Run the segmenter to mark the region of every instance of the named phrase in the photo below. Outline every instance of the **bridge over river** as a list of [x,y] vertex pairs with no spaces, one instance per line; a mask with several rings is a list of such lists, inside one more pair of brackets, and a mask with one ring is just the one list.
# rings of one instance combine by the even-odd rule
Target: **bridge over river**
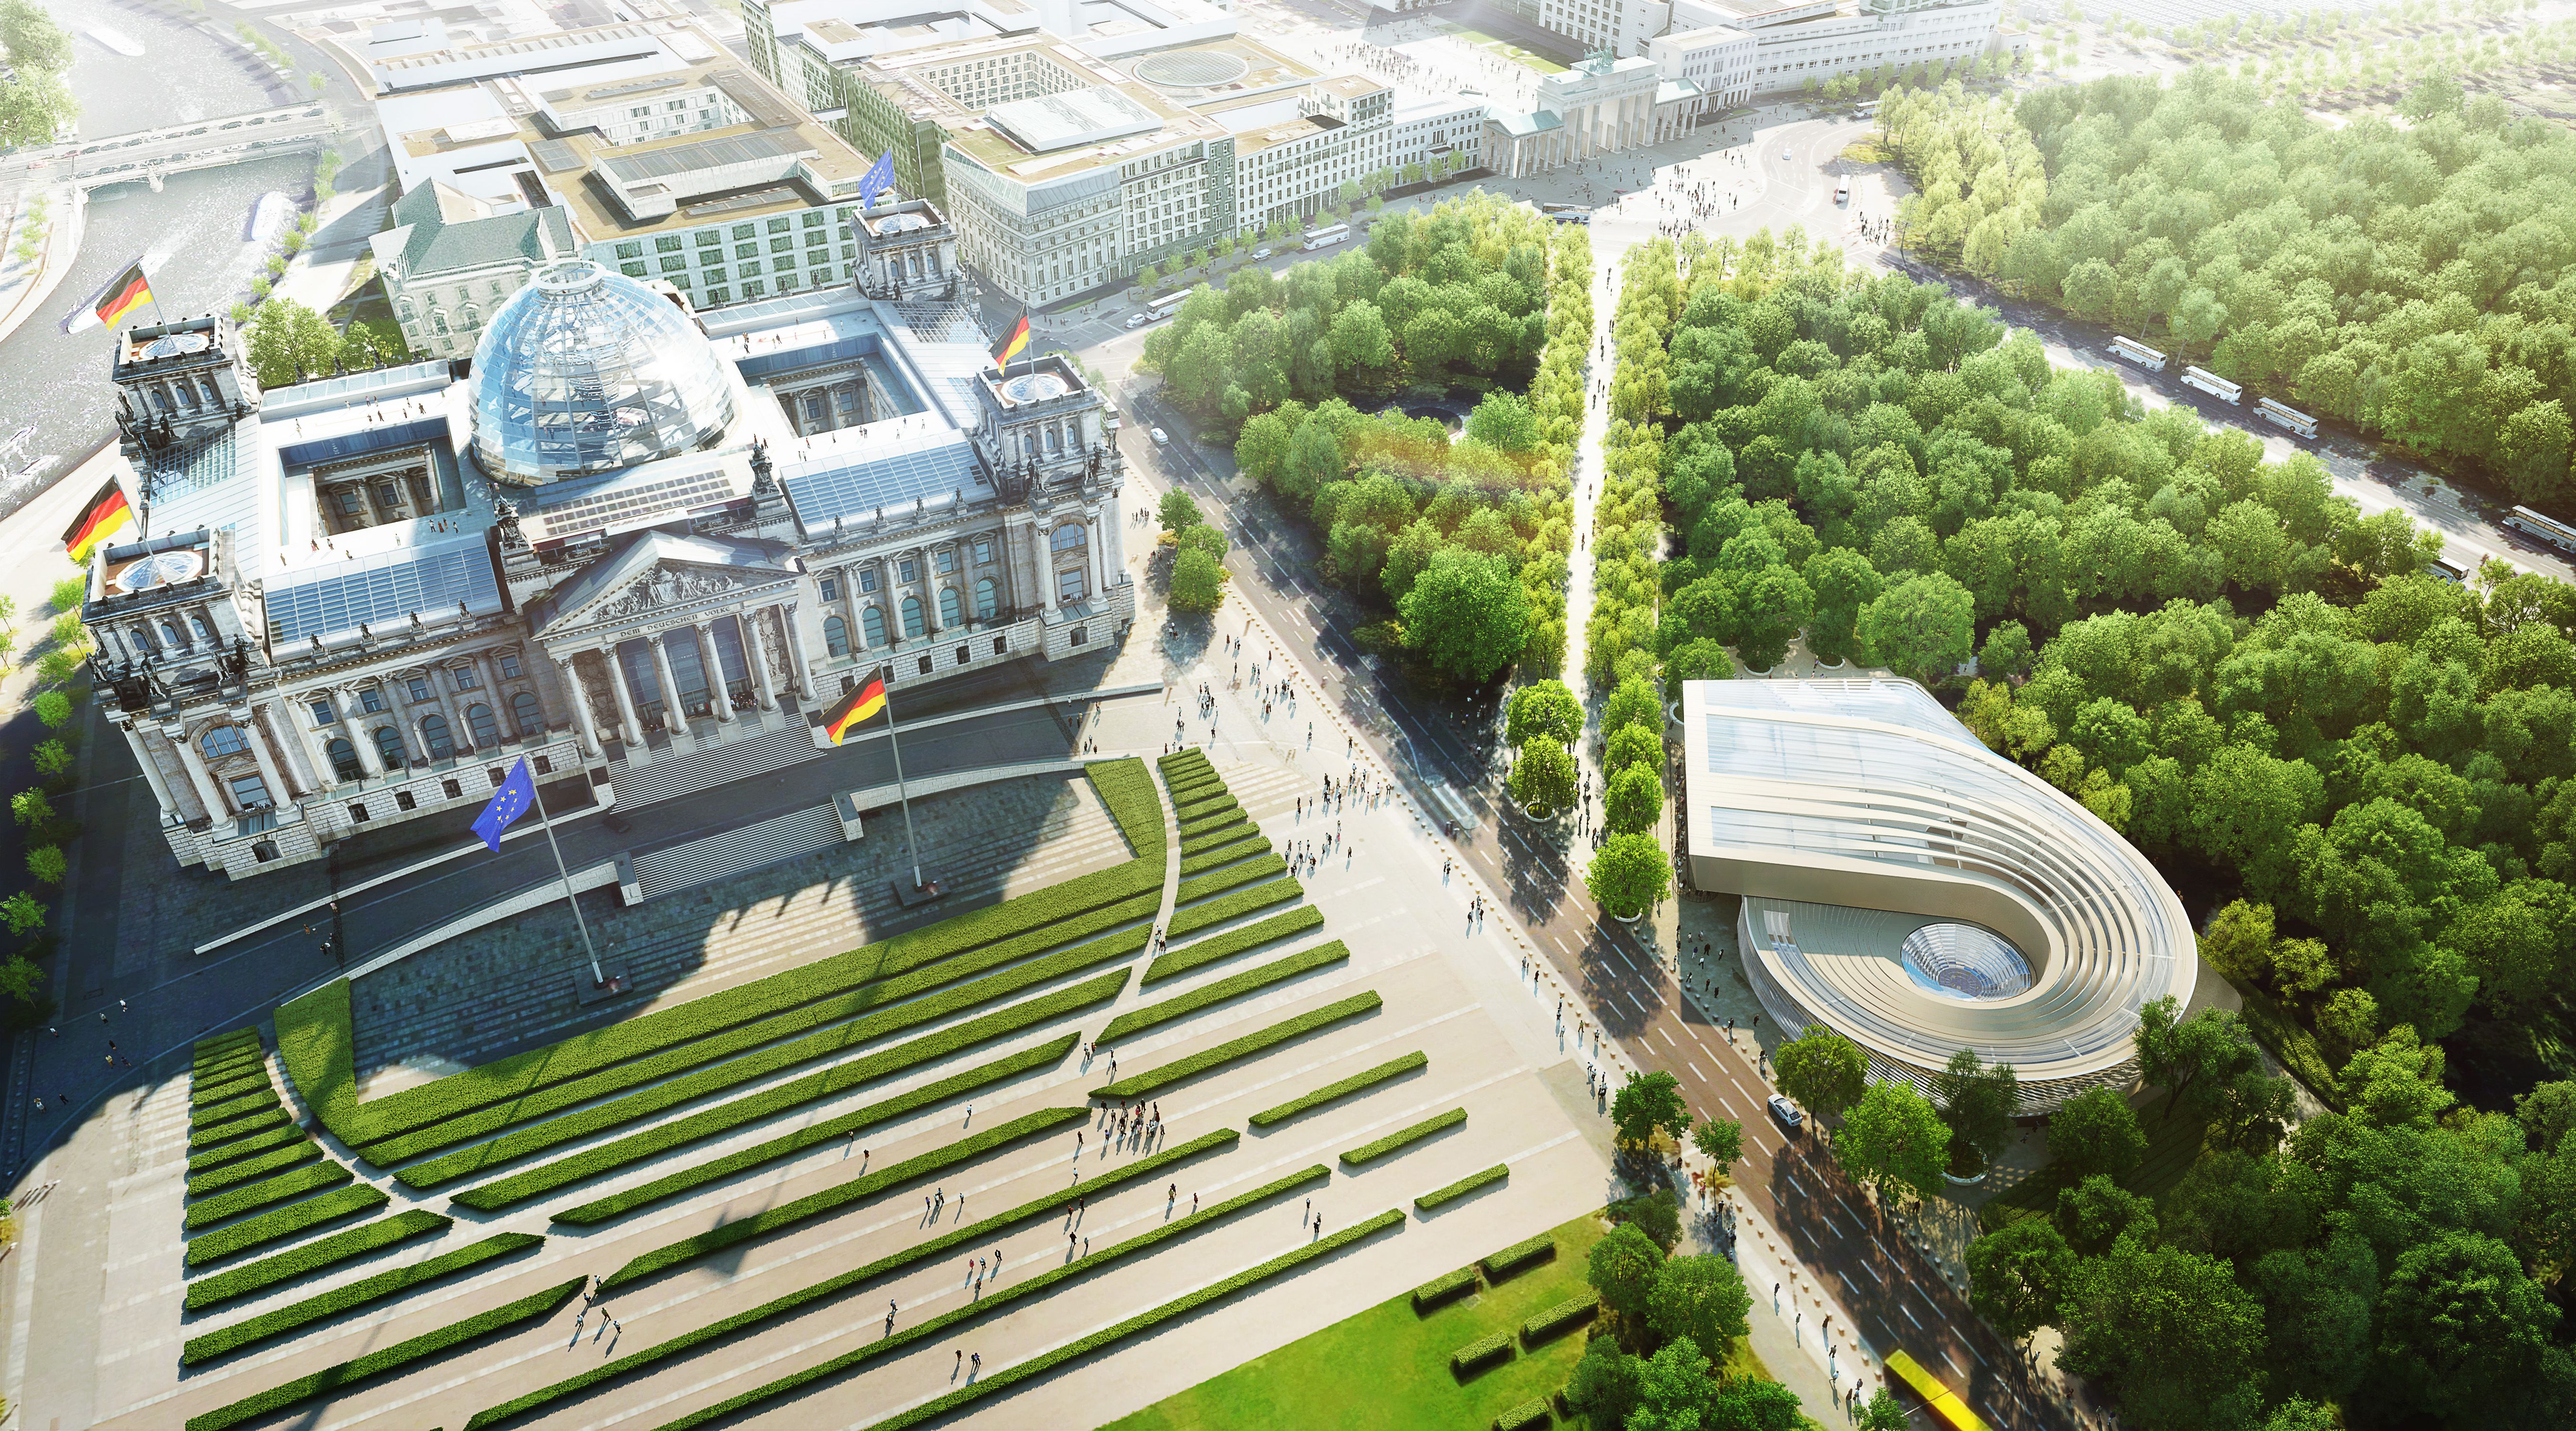
[[129,181],[147,181],[157,190],[166,176],[325,146],[340,127],[322,103],[304,103],[93,139],[72,140],[0,156],[0,185],[16,188],[70,184],[85,189]]

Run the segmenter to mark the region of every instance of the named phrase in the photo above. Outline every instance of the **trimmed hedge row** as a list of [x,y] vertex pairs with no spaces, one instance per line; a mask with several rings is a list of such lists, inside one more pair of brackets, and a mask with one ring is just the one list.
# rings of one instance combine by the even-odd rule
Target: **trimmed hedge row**
[[1372,989],[1162,1066],[1106,1085],[1095,1091],[1094,1098],[1128,1098],[1142,1096],[1361,1014],[1373,1011],[1383,1005],[1380,996]]
[[1525,1321],[1518,1330],[1523,1345],[1532,1347],[1592,1320],[1597,1315],[1598,1299],[1597,1293],[1587,1293],[1536,1313]]
[[185,1192],[191,1197],[204,1196],[262,1176],[317,1160],[322,1156],[322,1149],[307,1137],[294,1145],[279,1147],[259,1155],[231,1162],[218,1170],[197,1173],[189,1178]]
[[1350,954],[1343,942],[1336,940],[1244,971],[1185,994],[1131,1010],[1117,1016],[1098,1034],[1098,1042],[1113,1043],[1118,1039],[1317,969],[1346,961]]
[[1266,858],[1182,880],[1177,887],[1175,898],[1176,906],[1207,897],[1259,880],[1287,873],[1285,859],[1272,855]]
[[1506,1248],[1479,1260],[1477,1265],[1489,1282],[1497,1284],[1527,1267],[1554,1257],[1556,1249],[1551,1235],[1542,1235]]
[[[1087,945],[720,1064],[673,1078],[402,1170],[396,1176],[408,1186],[426,1189],[464,1178],[503,1162],[606,1131],[731,1088],[853,1050],[879,1038],[958,1014],[1068,973],[1134,952],[1112,946]],[[815,1071],[788,1087],[831,1078],[844,1066],[866,1068],[836,1086],[846,1088],[1115,997],[1126,985],[1123,970],[1003,1008],[904,1045],[877,1051],[852,1064]],[[406,1145],[431,1135],[424,1133],[397,1140]],[[1139,945],[1151,932],[1140,928],[1133,936]],[[459,1121],[474,1127],[480,1118]]]
[[1551,1424],[1553,1415],[1545,1399],[1531,1399],[1500,1414],[1493,1423],[1494,1431],[1536,1431]]
[[255,1048],[192,1069],[191,1107],[209,1103],[253,1089],[267,1081],[265,1057]]
[[1297,1099],[1254,1113],[1249,1120],[1253,1126],[1266,1128],[1401,1075],[1427,1066],[1427,1054],[1415,1051],[1315,1090]]
[[1444,1275],[1418,1287],[1411,1294],[1411,1305],[1419,1315],[1473,1291],[1479,1284],[1478,1274],[1472,1265]]
[[1091,1109],[1075,1106],[1040,1110],[811,1194],[638,1255],[604,1280],[602,1290],[628,1284],[835,1210],[911,1180],[967,1162],[1020,1139],[1047,1133],[1073,1123],[1087,1123]]
[[210,1148],[251,1133],[291,1124],[294,1120],[282,1103],[277,1103],[262,1112],[220,1124],[193,1128],[188,1143],[192,1150]]
[[[773,1381],[665,1425],[660,1431],[682,1431],[730,1417],[745,1409],[839,1375],[1060,1285],[1097,1269],[1114,1265],[1232,1214],[1328,1177],[1328,1169],[1318,1165],[1127,1239],[1103,1251],[1048,1270],[1015,1285],[985,1294],[981,1301],[929,1319],[806,1370]],[[911,1423],[899,1417],[870,1430]]]
[[305,1167],[210,1197],[188,1208],[184,1225],[191,1230],[207,1227],[308,1193],[349,1183],[353,1176],[349,1168],[333,1162]]
[[185,1431],[224,1431],[322,1395],[342,1392],[362,1381],[396,1370],[489,1335],[551,1316],[583,1286],[585,1279],[576,1278],[519,1300],[270,1389],[189,1419]]
[[1213,814],[1239,809],[1239,802],[1229,794],[1221,794],[1177,807],[1176,816],[1180,822],[1203,820]]
[[1510,1360],[1515,1350],[1513,1332],[1506,1330],[1470,1342],[1454,1351],[1448,1362],[1453,1375],[1462,1379],[1487,1366]]
[[1185,858],[1243,838],[1238,832],[1251,833],[1257,832],[1248,819],[1239,817],[1225,821],[1222,825],[1210,828],[1197,836],[1185,838],[1182,845],[1182,852]]
[[1214,1148],[1233,1146],[1241,1135],[1224,1128],[1127,1165],[1111,1168],[1089,1182],[1043,1196],[777,1298],[769,1302],[607,1362],[588,1371],[478,1413],[468,1422],[468,1431],[479,1431],[644,1369],[660,1361],[836,1297],[849,1290],[960,1247],[977,1247],[1026,1221],[1056,1213],[1081,1198],[1155,1176],[1163,1170]]
[[1467,1111],[1460,1108],[1448,1111],[1340,1154],[1340,1162],[1352,1166],[1361,1166],[1395,1152],[1412,1143],[1467,1122]]
[[1209,800],[1228,797],[1230,793],[1222,779],[1212,773],[1203,777],[1168,786],[1169,794],[1176,807],[1205,802]]
[[201,1152],[192,1153],[188,1166],[192,1176],[283,1145],[308,1140],[305,1130],[291,1122],[284,1122],[248,1136],[230,1140]]
[[965,1404],[1122,1341],[1174,1317],[1194,1311],[1403,1222],[1400,1213],[1389,1211],[1131,1318],[949,1392],[879,1424],[870,1431],[907,1431]]
[[1166,929],[1167,937],[1179,937],[1285,900],[1302,898],[1303,888],[1295,879],[1279,879],[1252,886],[1190,908],[1176,910]]
[[192,1089],[192,1107],[219,1105],[231,1099],[258,1094],[275,1095],[264,1068],[255,1072],[237,1075],[227,1071],[220,1075],[222,1081],[209,1083]]
[[221,1102],[201,1105],[192,1110],[191,1123],[192,1131],[235,1119],[281,1103],[274,1089],[264,1089],[247,1095],[230,1098]]
[[1084,772],[1122,832],[1138,860],[1159,864],[1165,857],[1163,806],[1141,757],[1088,763]]
[[1247,813],[1238,808],[1198,818],[1181,824],[1179,828],[1184,839],[1199,836],[1237,824],[1246,822],[1249,818]]
[[1264,944],[1320,926],[1325,920],[1320,910],[1312,906],[1303,906],[1162,954],[1150,963],[1140,983],[1149,985]]
[[1418,1211],[1429,1211],[1508,1177],[1509,1169],[1508,1164],[1497,1164],[1438,1189],[1423,1194],[1416,1199],[1414,1205]]
[[391,1200],[385,1193],[369,1184],[356,1184],[266,1213],[189,1240],[184,1261],[189,1268],[207,1264],[348,1216],[379,1209]]
[[[1059,1062],[1080,1039],[1076,1033],[769,1140],[574,1209],[564,1220],[594,1224],[677,1193],[843,1138],[900,1115]],[[797,1082],[817,1084],[818,1090],[802,1098],[788,1096],[795,1085],[742,1099],[458,1195],[455,1202],[480,1209],[500,1208],[606,1170],[655,1157],[693,1141],[773,1116],[866,1080],[856,1076],[842,1083],[839,1068]]]
[[201,1363],[335,1315],[381,1301],[491,1260],[541,1245],[544,1237],[526,1233],[501,1233],[484,1240],[406,1267],[392,1269],[189,1340],[182,1351],[183,1366]]
[[310,1244],[195,1281],[189,1286],[183,1308],[197,1312],[287,1282],[319,1273],[336,1264],[451,1227],[451,1218],[415,1208],[335,1234]]
[[354,1091],[348,985],[340,979],[282,1006],[277,1013],[281,1061],[326,1128],[358,1148],[653,1055],[935,962],[1150,892],[1157,906],[1165,864],[1157,801],[1151,855],[801,967],[360,1104]]
[[1271,842],[1256,831],[1248,838],[1183,859],[1180,872],[1185,878],[1272,850]]
[[[397,1173],[407,1185],[424,1189],[471,1175],[508,1158],[523,1156],[761,1078],[861,1047],[871,1041],[954,1016],[1072,972],[1133,954],[1150,938],[1150,928],[1085,944],[914,1000],[837,1022],[782,1043],[762,1045],[767,1029],[746,1028],[584,1079],[548,1088],[516,1103],[454,1118],[440,1127],[413,1132],[364,1150],[370,1162],[390,1163],[570,1109],[577,1111]],[[1113,994],[1126,983],[1122,972],[1109,993],[1096,993],[1100,979],[1048,996],[1041,1019]],[[816,1012],[876,1000],[878,990],[908,982],[900,979],[811,1006]],[[717,1048],[741,1056],[714,1063],[709,1053]],[[621,1092],[624,1096],[576,1109],[576,1105]],[[678,1063],[693,1070],[671,1078],[669,1064]],[[804,1023],[805,1010],[789,1018]]]
[[193,1056],[201,1060],[209,1055],[258,1038],[257,1027],[246,1026],[241,1028],[207,1036],[196,1040],[192,1047]]

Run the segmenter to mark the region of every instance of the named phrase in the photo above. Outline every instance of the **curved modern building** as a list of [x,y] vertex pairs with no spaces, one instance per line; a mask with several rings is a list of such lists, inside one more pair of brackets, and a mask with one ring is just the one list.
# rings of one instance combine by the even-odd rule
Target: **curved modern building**
[[1986,747],[1918,685],[1895,679],[1688,682],[1683,702],[1690,873],[1695,887],[1743,896],[1737,929],[1748,978],[1766,1011],[1788,1032],[1820,1022],[1862,1046],[1875,1078],[1902,1078],[1924,1088],[1960,1047],[2016,1067],[2026,1113],[2046,1112],[2089,1086],[2125,1086],[2136,1074],[2133,1034],[2143,1005],[2169,995],[2190,1004],[2201,976],[2193,926],[2174,894],[2142,854],[2072,798]]

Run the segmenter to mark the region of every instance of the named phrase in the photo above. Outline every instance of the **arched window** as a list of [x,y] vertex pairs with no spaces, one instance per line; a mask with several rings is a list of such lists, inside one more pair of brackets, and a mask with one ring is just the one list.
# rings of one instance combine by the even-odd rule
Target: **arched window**
[[925,633],[923,609],[917,596],[906,595],[901,604],[901,621],[904,637],[908,639],[920,637]]
[[976,612],[979,619],[992,620],[997,614],[997,585],[990,577],[977,581],[975,599]]
[[227,725],[213,728],[201,738],[200,747],[205,756],[211,760],[245,753],[248,749],[248,743],[240,727]]
[[888,644],[882,607],[872,604],[862,609],[862,635],[867,647],[874,648]]
[[414,305],[410,299],[406,297],[399,303],[400,321],[410,323],[416,321],[416,311]]
[[203,394],[204,402],[209,406],[220,406],[222,401],[219,391],[210,380],[201,379],[199,384]]
[[183,643],[175,622],[164,620],[160,628],[164,644],[170,647],[178,647]]
[[363,778],[364,770],[351,742],[344,737],[334,737],[328,742],[327,753],[337,780],[341,782],[354,782]]
[[434,761],[450,759],[456,754],[447,722],[442,715],[432,713],[422,717],[419,724],[420,732],[428,758]]
[[479,326],[480,320],[478,306],[468,303],[461,312],[464,325],[469,328]]
[[939,594],[940,618],[944,627],[955,627],[963,623],[962,601],[955,587],[941,587]]
[[1068,523],[1055,529],[1051,536],[1051,549],[1059,553],[1076,550],[1083,547],[1085,540],[1085,529],[1080,523]]
[[847,622],[840,616],[836,614],[825,617],[824,626],[828,654],[834,656],[847,655],[849,651]]
[[448,320],[443,311],[434,311],[432,315],[432,321],[435,332],[442,335],[446,334],[450,331]]
[[400,770],[408,763],[399,731],[391,725],[377,727],[372,734],[378,748],[381,763],[389,770]]
[[513,695],[510,702],[514,723],[520,738],[535,738],[543,733],[545,726],[540,704],[531,692],[521,691]]
[[467,725],[476,746],[480,748],[488,748],[498,744],[500,736],[497,720],[488,705],[478,703],[468,707],[465,713]]
[[189,622],[194,641],[211,645],[213,641],[212,633],[202,617],[191,617]]

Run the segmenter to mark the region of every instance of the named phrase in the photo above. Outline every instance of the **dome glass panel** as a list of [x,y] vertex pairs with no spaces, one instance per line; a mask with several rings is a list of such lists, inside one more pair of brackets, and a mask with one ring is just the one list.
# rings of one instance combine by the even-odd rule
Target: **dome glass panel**
[[2009,998],[2029,990],[2031,973],[2020,951],[2001,936],[1980,927],[1956,923],[1935,923],[1919,928],[1903,940],[1899,950],[1904,968],[1916,985],[1930,993],[1955,999],[1986,1000]]
[[712,345],[679,308],[643,284],[584,259],[543,267],[493,315],[474,356],[475,455],[486,474],[525,485],[621,468],[704,447],[724,431],[735,414],[730,382]]

